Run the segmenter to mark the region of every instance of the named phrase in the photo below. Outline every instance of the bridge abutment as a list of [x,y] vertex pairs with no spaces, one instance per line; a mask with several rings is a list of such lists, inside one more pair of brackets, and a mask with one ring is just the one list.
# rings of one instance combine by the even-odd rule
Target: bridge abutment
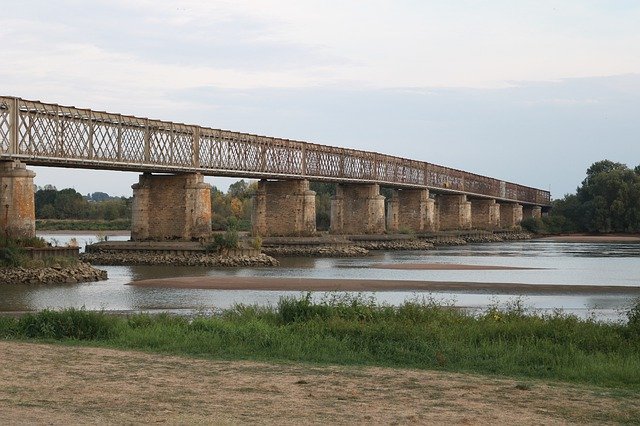
[[500,227],[500,206],[494,199],[473,199],[471,202],[471,220],[473,228],[488,230],[496,229]]
[[519,226],[523,218],[523,206],[517,203],[499,203],[500,207],[500,227],[504,229],[508,229],[513,228]]
[[458,230],[471,229],[472,225],[471,202],[467,201],[467,196],[462,194],[449,195],[439,194],[436,200],[438,207],[438,218],[439,230]]
[[385,224],[385,197],[379,194],[379,184],[338,184],[336,187],[336,195],[332,198],[331,205],[331,233],[338,234],[384,234],[386,229]]
[[258,189],[253,201],[252,228],[252,234],[258,236],[298,236],[313,235],[316,231],[316,221],[315,192],[309,189],[309,182],[305,180],[270,181],[261,180],[258,184]]
[[0,213],[0,226],[5,237],[12,238],[28,238],[35,237],[35,207],[33,181],[35,174],[33,171],[26,169],[25,163],[15,162],[0,162],[0,206],[2,210]]
[[399,190],[394,190],[392,198],[388,200],[387,209],[387,231],[394,232],[407,230],[416,232],[431,231],[435,230],[435,201],[429,197],[429,191],[426,189],[401,189]]
[[211,233],[211,186],[203,182],[203,176],[199,174],[153,175],[149,173],[145,173],[139,177],[139,183],[132,185],[133,193],[131,239],[135,241],[148,240],[195,240],[209,237]]
[[534,218],[538,219],[542,217],[542,206],[524,205],[522,209],[523,217],[523,219]]

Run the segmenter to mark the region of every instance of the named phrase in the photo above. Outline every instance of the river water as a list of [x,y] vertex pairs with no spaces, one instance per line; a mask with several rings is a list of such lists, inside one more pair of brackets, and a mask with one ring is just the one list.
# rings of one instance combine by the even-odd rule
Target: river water
[[[215,275],[360,279],[486,282],[498,283],[611,285],[640,287],[640,244],[565,243],[533,240],[529,241],[482,244],[440,248],[428,251],[379,252],[363,258],[283,258],[278,268],[220,268],[164,266],[99,266],[108,271],[109,279],[103,282],[52,286],[3,286],[0,290],[0,311],[25,311],[49,308],[84,307],[91,310],[189,312],[225,308],[237,303],[250,304],[276,304],[280,297],[301,294],[297,291],[212,290],[198,289],[145,288],[125,285],[134,280],[188,276],[211,276]],[[383,303],[398,304],[408,300],[428,298],[472,309],[483,309],[490,305],[507,303],[518,299],[531,309],[542,311],[558,309],[583,317],[593,316],[606,320],[616,320],[624,317],[624,311],[633,301],[633,296],[607,293],[592,295],[553,294],[503,295],[467,292],[437,292],[392,291],[361,294]],[[510,266],[542,269],[528,270],[384,270],[370,267],[380,263],[448,263],[468,265]],[[96,235],[69,235],[40,233],[44,238],[62,245],[74,237],[81,246],[96,241]],[[110,236],[109,240],[127,240],[129,236]],[[332,296],[319,291],[314,297],[319,298]]]

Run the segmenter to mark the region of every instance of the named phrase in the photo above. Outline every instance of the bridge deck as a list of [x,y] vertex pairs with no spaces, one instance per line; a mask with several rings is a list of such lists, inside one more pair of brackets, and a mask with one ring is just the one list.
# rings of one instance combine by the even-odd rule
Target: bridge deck
[[550,192],[430,163],[370,152],[183,124],[32,101],[11,97],[0,97],[0,159],[7,160],[15,159],[35,165],[99,169],[155,172],[197,172],[206,175],[274,179],[303,178],[316,181],[374,183],[392,187],[427,188],[435,192],[463,193],[470,195],[544,206],[550,203]]

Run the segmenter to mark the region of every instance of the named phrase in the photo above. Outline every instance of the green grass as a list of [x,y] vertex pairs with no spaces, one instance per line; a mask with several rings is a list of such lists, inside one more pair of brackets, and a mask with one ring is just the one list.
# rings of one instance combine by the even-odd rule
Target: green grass
[[640,387],[640,326],[637,320],[638,310],[632,311],[629,323],[609,324],[558,314],[543,316],[527,314],[518,303],[502,308],[493,307],[480,315],[473,316],[447,306],[439,306],[430,302],[411,302],[398,307],[378,306],[369,300],[340,298],[314,303],[309,296],[295,299],[282,299],[276,307],[237,306],[214,317],[197,316],[190,318],[167,315],[138,314],[125,317],[80,310],[45,311],[16,318],[0,317],[0,339],[40,339],[217,359],[242,359],[359,365],[371,365],[495,374],[525,379],[529,378],[548,379],[637,391]]
[[36,229],[41,231],[52,230],[83,230],[100,231],[123,230],[129,230],[131,225],[130,220],[128,219],[117,219],[108,221],[104,220],[78,220],[38,219],[36,222]]

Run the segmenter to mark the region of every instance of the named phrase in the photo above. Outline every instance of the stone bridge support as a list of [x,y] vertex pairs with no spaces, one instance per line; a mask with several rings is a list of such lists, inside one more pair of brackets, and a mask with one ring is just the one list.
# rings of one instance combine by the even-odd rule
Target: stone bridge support
[[493,230],[500,227],[500,205],[496,203],[496,200],[490,199],[473,199],[471,202],[471,216],[472,226],[477,229]]
[[441,194],[436,197],[436,202],[438,206],[438,216],[439,230],[458,230],[471,229],[472,225],[471,206],[471,202],[468,201],[466,195],[445,195]]
[[253,200],[252,229],[252,234],[256,236],[302,236],[316,234],[316,217],[315,192],[309,189],[309,182],[305,180],[270,181],[261,180],[258,184],[258,190]]
[[0,226],[3,236],[13,238],[28,238],[35,237],[35,209],[33,179],[35,175],[34,171],[27,170],[25,164],[18,162],[0,162],[0,208],[2,209],[0,213]]
[[542,217],[542,207],[540,206],[528,205],[524,205],[522,209],[523,217],[523,219],[533,218],[537,218],[538,219]]
[[436,225],[435,216],[435,200],[429,198],[429,191],[426,189],[402,189],[393,191],[393,195],[387,204],[387,231],[392,232],[404,231],[405,230],[417,232],[431,231],[435,230]]
[[523,216],[523,206],[517,203],[511,203],[505,202],[500,204],[500,227],[504,229],[510,229],[519,226],[522,220]]
[[187,241],[208,238],[211,233],[211,186],[203,182],[203,176],[199,174],[153,175],[149,173],[145,173],[139,177],[139,182],[133,185],[132,223],[131,236],[132,241],[153,240],[183,240]]
[[379,194],[379,185],[375,184],[338,184],[336,187],[336,195],[332,198],[331,205],[331,233],[338,234],[349,234],[353,235],[362,234],[385,234],[385,207],[384,205],[385,197]]

